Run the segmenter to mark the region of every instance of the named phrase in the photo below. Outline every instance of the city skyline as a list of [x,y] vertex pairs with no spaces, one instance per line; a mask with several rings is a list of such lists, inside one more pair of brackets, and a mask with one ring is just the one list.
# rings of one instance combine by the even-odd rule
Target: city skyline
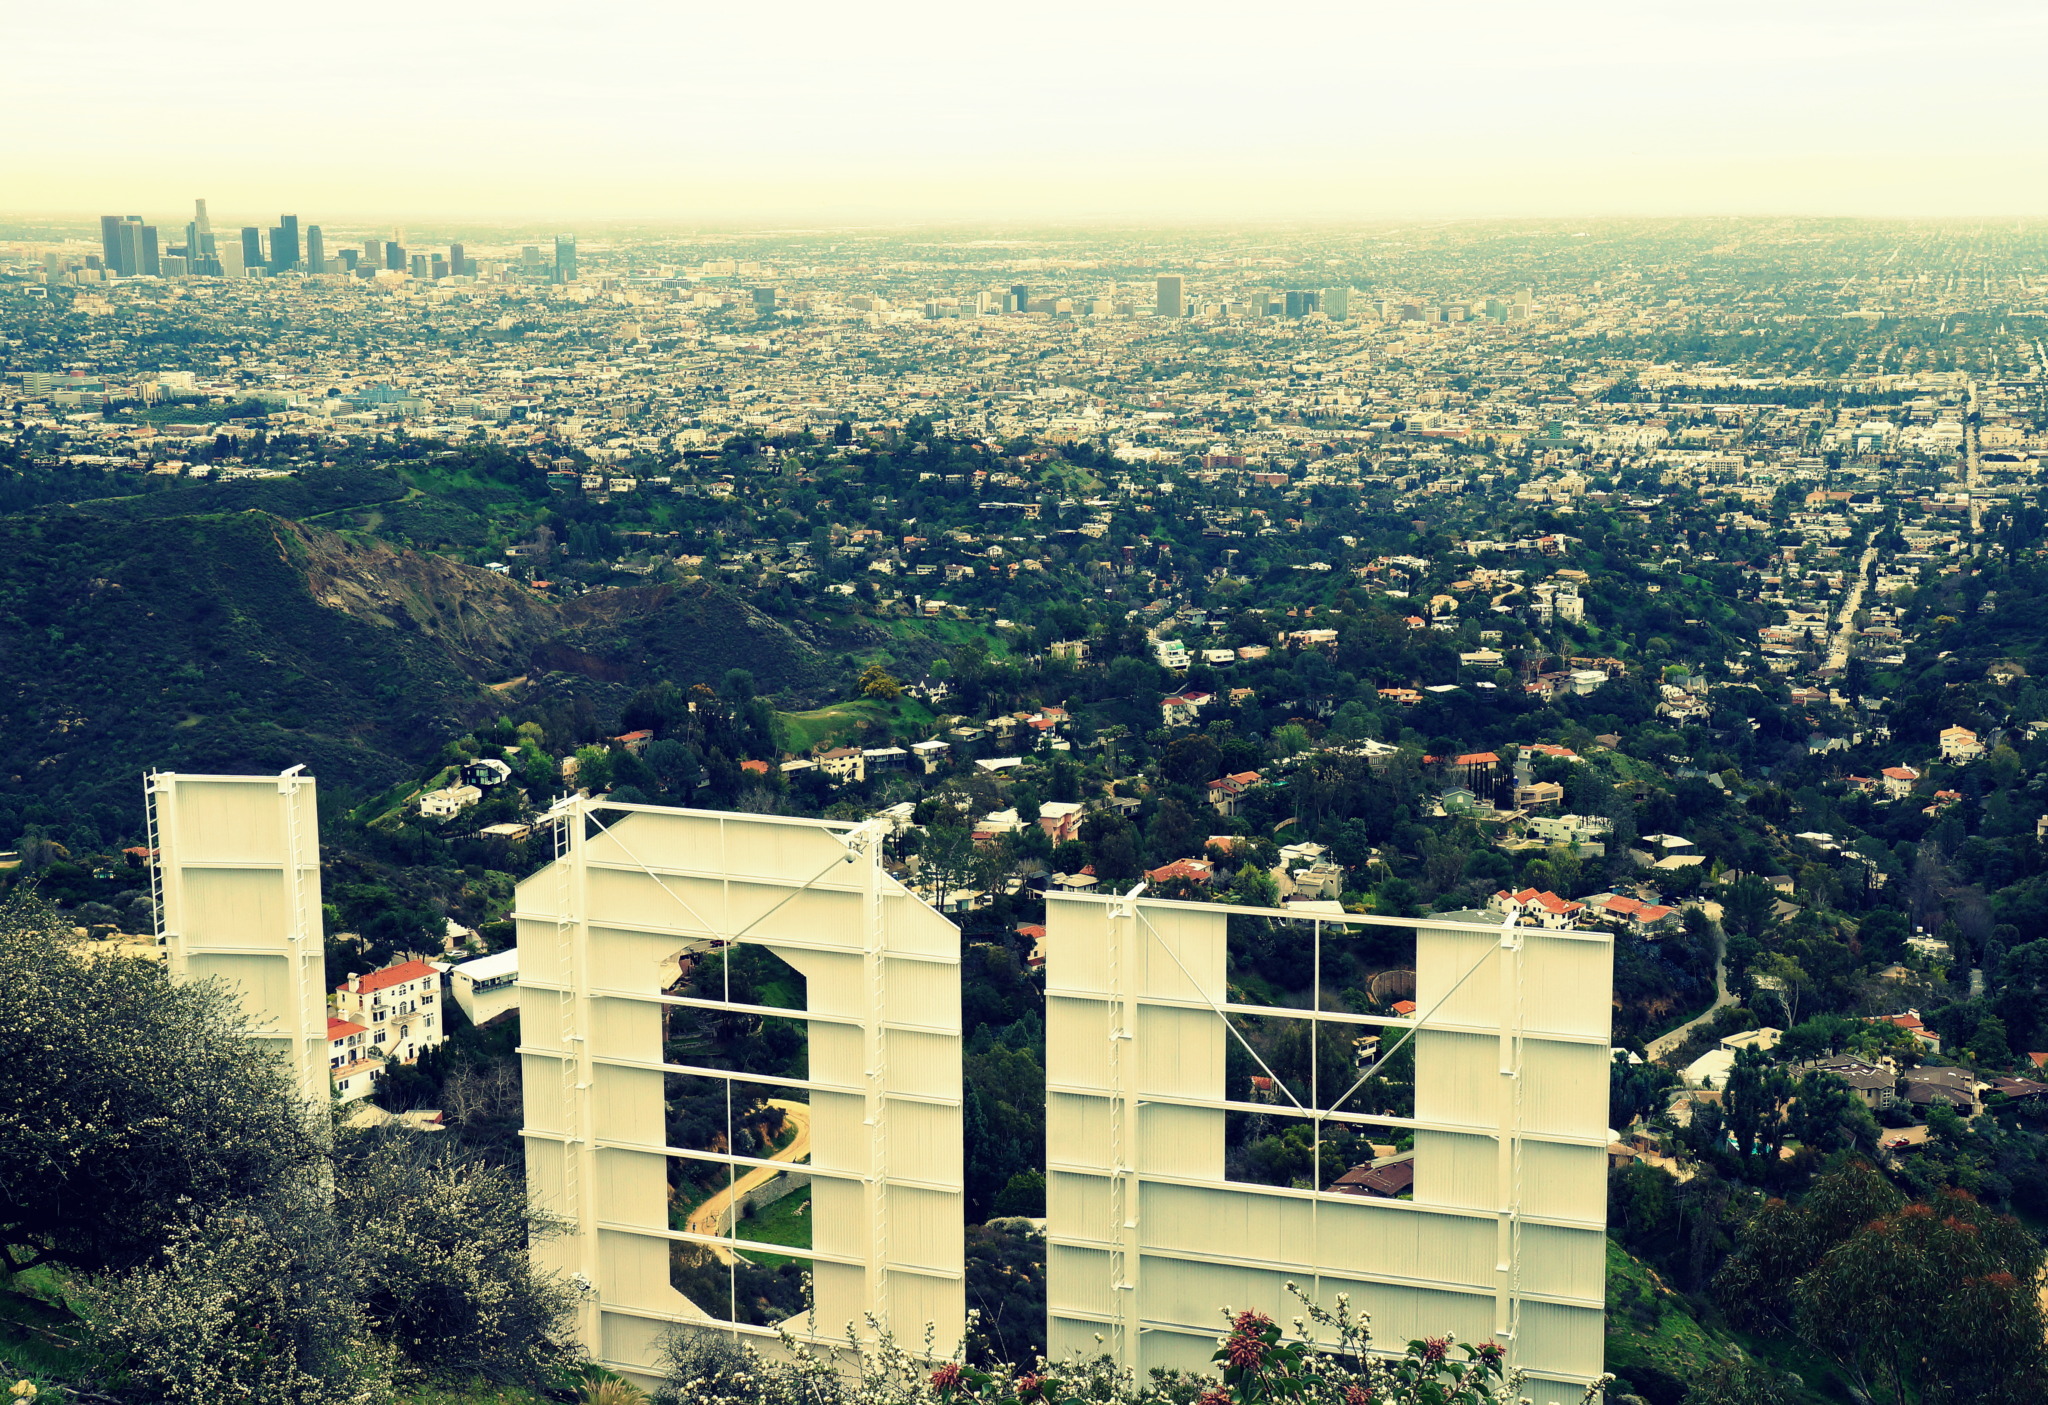
[[[450,13],[420,15],[403,37],[278,16],[234,0],[191,18],[120,2],[92,34],[34,15],[14,28],[23,74],[0,99],[0,120],[43,135],[0,154],[0,189],[14,214],[180,206],[191,188],[231,188],[252,208],[322,207],[336,218],[827,219],[886,222],[991,219],[1273,219],[1501,215],[1707,214],[2028,215],[2048,209],[2048,132],[2027,99],[2048,16],[2007,0],[1977,0],[1950,10],[1939,28],[1903,5],[1725,6],[1710,20],[1593,0],[1537,11],[1478,0],[1418,15],[1390,8],[1298,3],[1252,27],[1222,8],[1156,14],[1052,4],[1017,36],[990,22],[906,0],[856,18],[804,1],[785,8],[772,52],[759,52],[752,19],[614,9],[565,27],[542,6],[502,6],[485,31]],[[156,144],[133,139],[175,107],[178,135]],[[1967,103],[1947,74],[1969,73]]]

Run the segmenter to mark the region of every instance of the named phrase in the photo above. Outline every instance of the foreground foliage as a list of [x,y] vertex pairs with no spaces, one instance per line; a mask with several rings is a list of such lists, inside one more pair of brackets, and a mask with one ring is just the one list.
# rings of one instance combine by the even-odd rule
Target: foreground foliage
[[[915,1353],[870,1321],[877,1340],[866,1345],[849,1329],[847,1347],[828,1351],[799,1343],[785,1331],[773,1357],[721,1335],[681,1330],[667,1343],[668,1375],[656,1398],[661,1405],[995,1405],[1400,1405],[1504,1405],[1520,1399],[1524,1383],[1495,1343],[1459,1344],[1448,1336],[1414,1339],[1398,1354],[1375,1354],[1368,1317],[1353,1312],[1343,1294],[1332,1311],[1288,1285],[1304,1307],[1287,1332],[1262,1312],[1222,1310],[1226,1326],[1213,1357],[1221,1378],[1161,1372],[1142,1382],[1104,1358],[981,1367],[951,1363],[931,1366],[932,1341]],[[1598,1383],[1585,1393],[1589,1403],[1598,1394]]]
[[539,1387],[552,1382],[563,1362],[572,1291],[532,1268],[527,1245],[536,1232],[518,1177],[440,1139],[399,1130],[326,1132],[327,1109],[300,1109],[279,1063],[250,1044],[235,997],[213,984],[173,985],[158,966],[124,957],[82,957],[49,907],[19,894],[0,908],[0,1035],[13,1055],[0,1071],[0,1248],[12,1267],[45,1262],[66,1272],[67,1290],[44,1299],[43,1335],[76,1348],[46,1376],[82,1398],[168,1405],[372,1405],[433,1382]]

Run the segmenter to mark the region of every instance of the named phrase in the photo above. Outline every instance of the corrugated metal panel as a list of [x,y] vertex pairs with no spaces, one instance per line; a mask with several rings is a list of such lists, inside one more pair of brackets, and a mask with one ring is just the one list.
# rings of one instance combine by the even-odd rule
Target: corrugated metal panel
[[1491,1288],[1496,1268],[1497,1236],[1493,1220],[1419,1213],[1395,1203],[1364,1200],[1348,1203],[1326,1200],[1317,1207],[1317,1266],[1331,1274],[1367,1273],[1391,1279],[1410,1279]]
[[1190,1186],[1152,1182],[1144,1184],[1140,1200],[1140,1242],[1145,1248],[1228,1257],[1311,1262],[1314,1250],[1310,1203],[1304,1199],[1262,1194],[1245,1186]]
[[1144,1006],[1138,1012],[1136,1046],[1136,1086],[1138,1093],[1216,1099],[1223,1097],[1225,1040],[1228,1036],[1222,1018],[1210,1011]]
[[1425,926],[1418,928],[1416,1000],[1418,1016],[1427,1015],[1435,1023],[1484,1026],[1497,1024],[1499,987],[1497,973],[1498,938],[1485,933]]
[[663,1107],[665,1078],[659,1071],[618,1068],[605,1069],[608,1096],[598,1101],[593,1108],[593,1127],[596,1137],[605,1140],[660,1146],[665,1140],[665,1121]]
[[1226,1000],[1225,975],[1226,913],[1185,910],[1146,904],[1140,906],[1137,986],[1136,993],[1144,997],[1219,1002]]
[[1109,1108],[1107,1099],[1069,1093],[1049,1092],[1047,1099],[1048,1160],[1052,1163],[1088,1168],[1109,1169]]
[[1589,1378],[1602,1373],[1604,1358],[1604,1312],[1600,1309],[1569,1307],[1537,1302],[1525,1302],[1522,1307],[1521,1334],[1526,1341],[1541,1344],[1544,1369],[1555,1372]]
[[1109,1182],[1106,1177],[1070,1171],[1052,1169],[1047,1172],[1048,1219],[1061,1225],[1068,1237],[1104,1242],[1111,1238],[1114,1230],[1110,1210]]
[[891,1092],[925,1097],[955,1099],[962,1097],[961,1066],[957,1056],[959,1040],[956,1036],[937,1034],[918,1029],[891,1031],[888,1086]]
[[1602,1231],[1525,1223],[1520,1230],[1524,1257],[1523,1284],[1527,1291],[1556,1296],[1576,1297],[1597,1301],[1604,1299],[1606,1238]]
[[1104,1314],[1114,1311],[1115,1297],[1111,1281],[1110,1256],[1103,1251],[1052,1243],[1048,1248],[1048,1279],[1059,1286],[1052,1298],[1053,1311]]
[[1046,1001],[1047,1082],[1056,1086],[1108,1088],[1111,1007],[1103,1000],[1049,995]]
[[1604,1146],[1576,1147],[1527,1141],[1524,1145],[1525,1162],[1522,1179],[1524,1213],[1537,1217],[1570,1220],[1605,1229],[1606,1202],[1606,1155]]
[[1612,1013],[1612,941],[1560,936],[1531,938],[1525,958],[1524,1025],[1527,1030],[1591,1036],[1605,1040],[1610,1033]]
[[1606,1045],[1557,1044],[1531,1038],[1524,1043],[1522,1121],[1524,1132],[1599,1138],[1604,1143],[1609,1111],[1609,1051]]
[[1431,1131],[1417,1131],[1414,1141],[1416,1174],[1413,1199],[1416,1204],[1492,1211],[1499,1208],[1498,1145],[1493,1137]]
[[1155,1173],[1221,1179],[1224,1165],[1223,1148],[1224,1115],[1222,1111],[1162,1104],[1146,1104],[1138,1110],[1136,1163],[1140,1169]]
[[1064,993],[1099,996],[1110,991],[1107,910],[1099,905],[1048,894],[1046,987],[1049,994]]
[[1415,1116],[1418,1120],[1490,1128],[1498,1125],[1501,1095],[1500,1042],[1497,1036],[1454,1033],[1424,1028],[1416,1034]]

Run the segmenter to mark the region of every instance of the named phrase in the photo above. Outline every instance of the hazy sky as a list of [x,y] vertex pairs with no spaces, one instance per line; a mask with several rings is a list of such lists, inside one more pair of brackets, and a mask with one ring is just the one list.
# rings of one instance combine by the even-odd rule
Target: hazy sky
[[14,3],[0,29],[0,213],[176,213],[202,193],[226,223],[294,209],[306,218],[471,217],[896,220],[1167,217],[1229,223],[1319,216],[1658,213],[2048,214],[2048,110],[2040,99],[2048,30],[2045,0],[1722,0],[1718,3],[1458,0],[1250,0],[1238,4],[1063,0],[1001,5],[955,0],[767,0],[718,6],[614,0],[305,4],[244,0],[99,0],[91,6]]

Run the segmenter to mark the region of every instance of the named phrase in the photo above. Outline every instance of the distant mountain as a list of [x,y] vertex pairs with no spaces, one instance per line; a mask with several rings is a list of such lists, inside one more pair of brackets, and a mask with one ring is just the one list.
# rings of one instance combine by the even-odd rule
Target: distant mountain
[[[813,688],[832,673],[823,653],[712,583],[597,591],[559,603],[493,572],[334,533],[261,510],[161,516],[161,492],[131,512],[109,503],[0,518],[0,844],[35,822],[65,834],[84,821],[109,840],[138,830],[141,774],[148,768],[249,772],[305,763],[322,781],[375,791],[402,777],[479,719],[506,709],[512,693],[491,686],[522,678],[543,697],[555,683],[616,694],[657,679],[717,683],[731,667],[747,667],[764,690]],[[276,506],[321,512],[321,502],[276,502]]]

